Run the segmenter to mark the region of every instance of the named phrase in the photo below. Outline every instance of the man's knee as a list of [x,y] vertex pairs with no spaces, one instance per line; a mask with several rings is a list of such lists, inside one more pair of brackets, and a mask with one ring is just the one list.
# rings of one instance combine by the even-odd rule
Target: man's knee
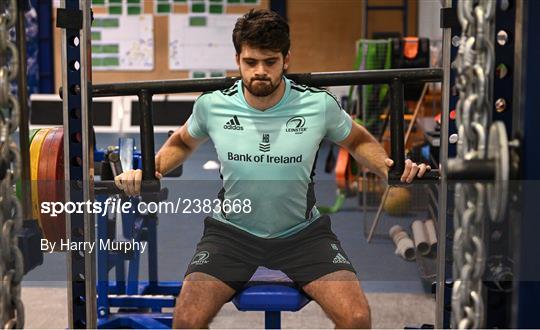
[[371,316],[369,306],[363,305],[355,309],[351,312],[340,316],[337,320],[334,320],[336,328],[353,329],[364,329],[371,328]]
[[356,328],[360,329],[360,328],[364,329],[371,328],[371,317],[369,308],[366,305],[366,307],[360,310],[353,313],[351,317],[350,324],[351,322],[351,328]]
[[207,328],[209,324],[221,308],[234,294],[234,290],[215,278],[209,275],[201,273],[192,273],[185,278],[184,284],[176,301],[173,320],[173,328]]
[[185,310],[181,310],[177,308],[174,313],[173,322],[172,327],[176,329],[197,329],[208,328],[209,322],[208,318],[203,315],[190,313],[190,312]]
[[181,298],[181,296],[179,296],[176,301],[173,318],[173,322],[172,327],[179,329],[195,329],[208,328],[208,326],[216,311],[210,309],[204,308],[200,308],[196,307],[194,303]]

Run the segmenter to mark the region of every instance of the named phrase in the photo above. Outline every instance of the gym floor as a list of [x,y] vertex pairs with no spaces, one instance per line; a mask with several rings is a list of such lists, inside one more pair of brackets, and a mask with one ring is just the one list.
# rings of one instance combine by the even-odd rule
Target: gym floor
[[[408,262],[395,255],[393,242],[388,239],[377,239],[368,244],[364,232],[364,217],[373,218],[374,212],[365,215],[357,204],[357,198],[349,198],[341,211],[332,215],[332,227],[356,269],[371,306],[373,317],[373,326],[377,328],[401,328],[407,325],[435,324],[435,300],[430,291],[429,280],[422,279],[417,262]],[[44,264],[27,274],[23,283],[23,299],[26,308],[27,328],[61,328],[67,326],[66,283],[66,258],[61,253],[45,254]],[[164,281],[180,281],[193,254],[195,246],[202,233],[204,214],[160,214],[158,229],[158,250],[159,280]],[[179,198],[215,198],[221,183],[218,170],[203,170],[205,162],[218,160],[211,143],[205,143],[191,157],[184,166],[183,176],[179,178],[165,179],[163,185],[169,189],[169,201]],[[217,328],[264,328],[262,312],[241,313],[229,302],[210,326]],[[288,328],[328,328],[334,326],[313,301],[301,311],[296,313],[284,313],[282,326]],[[315,179],[318,205],[332,205],[335,198],[335,181],[333,175],[324,172],[324,163],[330,144],[323,144],[319,153]],[[104,148],[110,145],[117,145],[118,134],[97,134],[97,148]],[[148,269],[144,255],[141,259],[140,279],[144,280]],[[156,152],[166,139],[166,134],[155,134]],[[412,219],[405,217],[397,219],[404,228]],[[138,145],[138,135],[127,135],[136,139]],[[43,297],[47,297],[47,304],[43,304]]]

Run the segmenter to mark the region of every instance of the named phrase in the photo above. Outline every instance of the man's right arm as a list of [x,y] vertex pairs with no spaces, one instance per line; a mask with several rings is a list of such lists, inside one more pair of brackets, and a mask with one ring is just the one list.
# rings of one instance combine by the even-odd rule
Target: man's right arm
[[200,144],[201,144],[208,139],[196,139],[189,134],[187,127],[188,123],[186,123],[175,131],[168,139],[156,155],[155,160],[156,166],[156,170],[159,174],[164,175],[173,170],[184,162]]
[[[155,160],[156,173],[155,174],[156,178],[161,179],[161,177],[174,169],[184,162],[198,146],[208,138],[200,139],[193,138],[189,133],[187,128],[188,122],[175,131],[168,139],[156,155]],[[136,170],[128,170],[115,177],[115,183],[117,187],[125,192],[129,196],[136,196],[140,194],[142,175],[142,171],[138,169]]]

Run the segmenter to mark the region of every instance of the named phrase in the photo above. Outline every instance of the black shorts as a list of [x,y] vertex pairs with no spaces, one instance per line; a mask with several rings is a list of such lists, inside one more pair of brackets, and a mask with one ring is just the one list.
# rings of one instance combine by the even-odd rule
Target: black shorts
[[185,275],[195,272],[201,272],[215,277],[224,282],[232,288],[238,291],[249,281],[259,266],[282,271],[300,288],[314,280],[333,272],[341,270],[348,270],[356,273],[348,257],[342,248],[338,239],[331,229],[331,224],[329,216],[322,216],[300,232],[285,238],[275,238],[267,239],[258,237],[235,227],[207,217],[204,224],[204,234],[197,246],[196,252],[189,265]]

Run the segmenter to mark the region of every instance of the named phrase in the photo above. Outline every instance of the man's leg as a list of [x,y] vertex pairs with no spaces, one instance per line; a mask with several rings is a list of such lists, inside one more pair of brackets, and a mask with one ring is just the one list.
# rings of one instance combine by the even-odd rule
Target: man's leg
[[371,319],[369,305],[358,280],[353,272],[345,270],[341,270],[326,275],[302,287],[302,289],[318,303],[335,324],[336,328],[371,328]]
[[180,294],[177,299],[174,311],[173,328],[208,328],[208,325],[224,304],[229,301],[236,291],[223,282],[212,276],[202,273],[196,272],[188,275],[184,280]]
[[206,217],[204,234],[197,246],[195,253],[188,266],[181,291],[176,301],[174,313],[173,328],[206,328],[225,303],[229,301],[236,292],[241,289],[257,269],[258,262],[256,257],[262,254],[259,247],[253,243],[250,235],[229,225],[221,223],[215,220]]
[[371,326],[369,306],[355,274],[355,270],[341,244],[331,228],[331,222],[329,216],[322,216],[303,230],[291,236],[275,241],[271,263],[269,268],[280,269],[320,305],[327,314],[335,323],[337,328],[367,328]]

